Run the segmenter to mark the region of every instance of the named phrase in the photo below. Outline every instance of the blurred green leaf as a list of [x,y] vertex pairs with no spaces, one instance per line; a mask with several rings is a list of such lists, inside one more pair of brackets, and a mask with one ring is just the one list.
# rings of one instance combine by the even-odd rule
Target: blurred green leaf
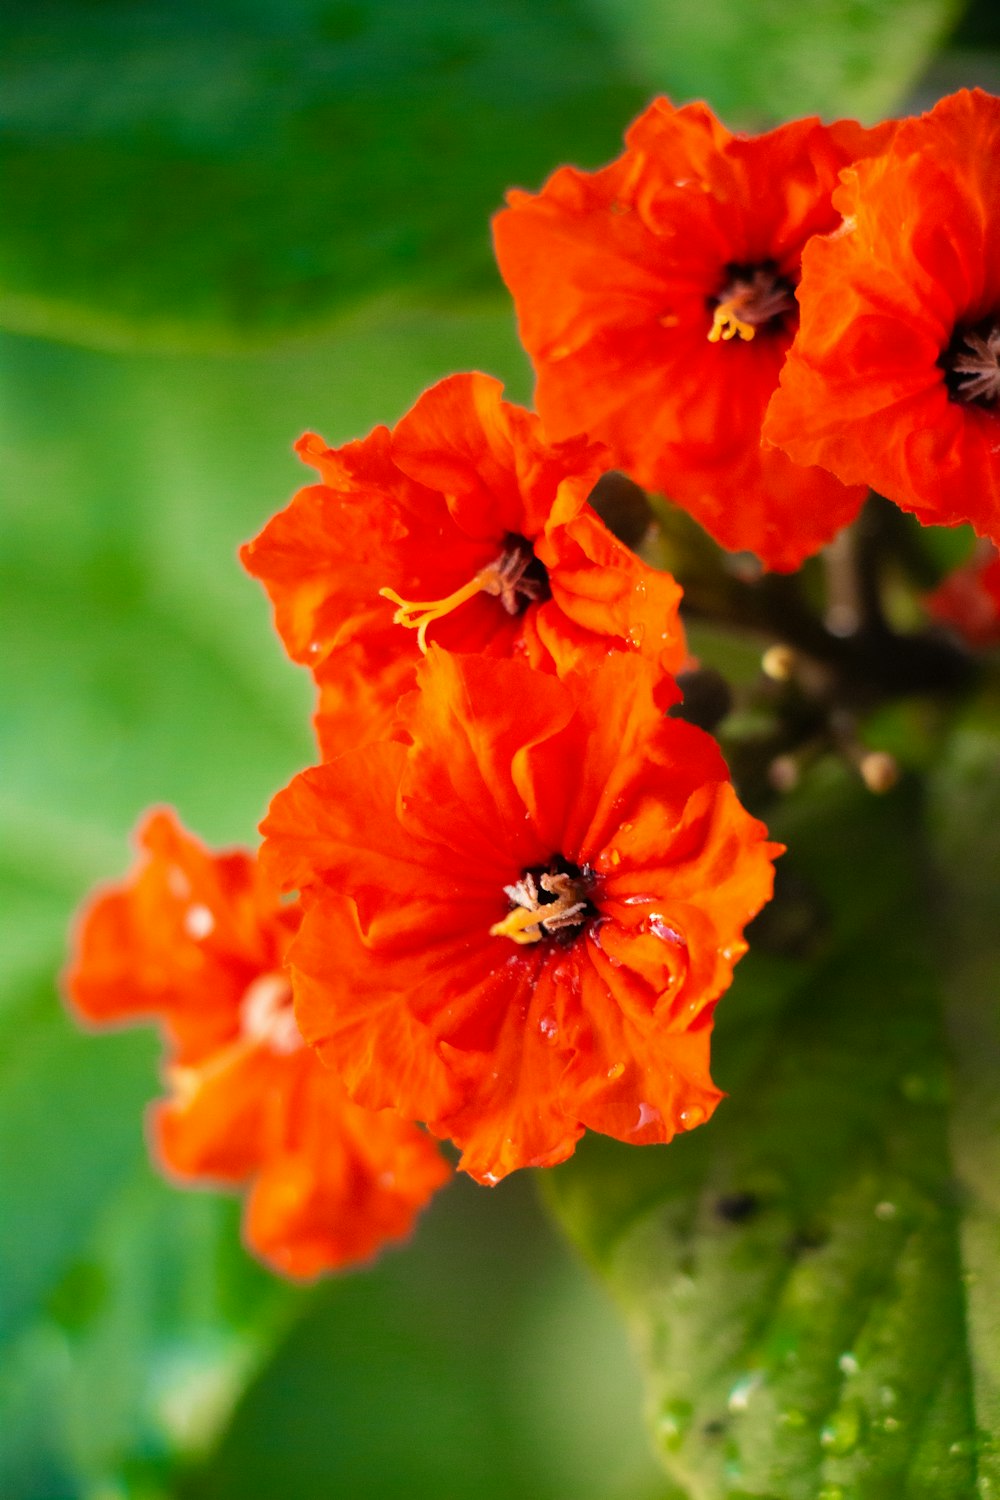
[[618,35],[623,52],[646,70],[657,86],[678,101],[705,97],[730,126],[757,127],[799,115],[854,116],[869,124],[898,111],[963,7],[962,0],[798,0],[758,0],[750,6],[739,0],[676,0],[655,5],[645,0],[588,0],[593,14]]
[[238,7],[224,1],[53,0],[42,6],[21,1],[7,8],[0,74],[0,166],[6,193],[0,236],[0,321],[8,328],[114,346],[231,347],[321,333],[348,310],[374,297],[452,301],[494,286],[487,221],[511,185],[535,187],[564,161],[595,167],[617,153],[625,126],[654,92],[705,98],[734,125],[759,125],[799,113],[856,114],[870,121],[897,109],[961,7],[958,0],[782,0],[748,7],[739,0],[554,0],[488,0],[464,8],[442,0],[262,0]]
[[24,3],[7,8],[0,78],[0,167],[6,197],[0,237],[0,320],[9,328],[105,344],[238,345],[319,332],[361,300],[402,289],[443,298],[494,287],[488,220],[511,184],[535,184],[566,158],[594,166],[615,152],[622,128],[643,102],[649,83],[616,60],[614,45],[579,0],[484,0],[472,7],[439,0],[263,0],[236,6],[224,0],[172,0]]
[[[991,1098],[991,1112],[967,1121],[967,1168],[951,1137],[967,1110],[950,1110],[944,1024],[951,958],[928,903],[927,847],[917,786],[907,783],[886,799],[872,799],[823,767],[775,824],[787,844],[776,901],[756,926],[754,947],[720,1009],[715,1072],[731,1095],[708,1126],[660,1151],[634,1152],[610,1142],[592,1141],[546,1182],[556,1213],[623,1301],[645,1354],[652,1428],[669,1472],[692,1500],[937,1500],[992,1491],[997,1482],[996,1252],[998,1227],[995,1123],[1000,1067],[996,1034],[996,939],[977,953],[981,983],[956,1023],[974,1054],[980,1094]],[[970,843],[962,856],[995,898],[997,865]],[[977,1045],[968,1014],[989,1001],[990,1046]],[[967,1300],[963,1269],[985,1275],[980,1305]],[[993,739],[994,800],[999,765]],[[955,1097],[966,1097],[960,1072]]]
[[[954,1059],[954,1089],[950,1140],[963,1207],[961,1239],[977,1427],[995,1437],[1000,1431],[1000,1128],[1000,1012],[997,977],[1000,972],[1000,954],[996,902],[1000,881],[1000,711],[995,703],[960,727],[931,779],[930,826],[937,859],[947,942],[947,1017]],[[1000,1448],[994,1446],[982,1466],[981,1494],[1000,1493]]]

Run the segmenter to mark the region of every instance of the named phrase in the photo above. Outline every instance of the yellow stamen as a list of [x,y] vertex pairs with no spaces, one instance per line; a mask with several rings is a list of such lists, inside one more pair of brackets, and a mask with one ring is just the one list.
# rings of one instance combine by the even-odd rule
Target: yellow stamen
[[753,324],[743,321],[738,315],[737,309],[742,306],[742,299],[731,299],[719,304],[715,309],[712,327],[708,334],[708,341],[714,343],[721,341],[731,341],[736,335],[747,342],[755,338],[756,328]]
[[387,598],[398,606],[393,618],[393,623],[418,630],[417,639],[421,652],[426,653],[426,632],[429,625],[453,611],[467,601],[486,589],[487,583],[483,575],[488,570],[483,570],[471,580],[444,598],[436,601],[407,601],[391,588],[384,587],[379,590],[380,595]]
[[[529,870],[516,884],[503,888],[515,905],[505,918],[490,928],[490,935],[504,936],[519,944],[533,943],[564,928],[581,924],[584,920],[587,903],[581,883],[565,873],[544,873],[538,878]],[[547,901],[541,899],[542,892],[553,898]]]
[[544,911],[555,912],[551,905],[540,910],[531,910],[521,907],[513,909],[502,921],[495,924],[490,928],[490,935],[510,937],[516,943],[524,945],[538,942],[543,935],[539,924]]

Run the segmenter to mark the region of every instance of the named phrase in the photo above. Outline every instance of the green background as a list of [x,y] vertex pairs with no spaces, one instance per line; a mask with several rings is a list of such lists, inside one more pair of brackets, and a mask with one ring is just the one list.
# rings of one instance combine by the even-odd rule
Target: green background
[[[595,166],[615,153],[626,123],[656,91],[708,99],[732,124],[761,125],[796,112],[877,116],[961,82],[997,78],[989,6],[964,17],[942,0],[832,0],[658,4],[648,0],[532,0],[153,4],[61,3],[8,6],[0,52],[0,491],[0,1495],[5,1500],[303,1496],[638,1500],[749,1494],[944,1497],[994,1475],[976,1428],[996,1428],[974,1396],[958,1262],[990,1227],[951,1208],[935,1219],[947,1129],[932,1041],[906,1070],[920,1122],[898,1127],[896,1079],[865,1080],[893,1150],[874,1164],[930,1244],[898,1319],[912,1318],[925,1278],[944,1288],[924,1329],[956,1351],[953,1392],[916,1478],[886,1453],[882,1391],[900,1370],[840,1401],[817,1385],[782,1398],[811,1442],[808,1461],[763,1438],[689,1441],[695,1406],[737,1386],[754,1339],[705,1373],[700,1395],[677,1391],[657,1340],[674,1252],[642,1245],[664,1227],[648,1210],[733,1186],[727,1134],[700,1131],[677,1157],[592,1148],[546,1182],[546,1198],[623,1302],[653,1375],[645,1396],[623,1319],[541,1208],[528,1173],[490,1193],[458,1182],[429,1210],[412,1244],[365,1270],[304,1291],[278,1284],[241,1251],[234,1201],[165,1187],[146,1162],[141,1113],[156,1090],[156,1043],[144,1033],[89,1038],[71,1029],[55,995],[71,912],[94,882],[126,868],[129,831],[149,803],[167,802],[209,843],[250,842],[271,793],[312,758],[307,680],[281,657],[262,594],[240,571],[234,552],[304,479],[290,446],[310,426],[337,443],[400,415],[427,384],[454,369],[485,368],[527,400],[531,382],[490,257],[488,217],[510,185],[536,186],[564,159]],[[745,1018],[781,1030],[786,1004],[795,1045],[830,1058],[798,1014],[820,959],[782,951],[747,963],[725,1008],[744,1021],[719,1040],[727,1087],[747,1068]],[[793,1182],[783,1213],[850,1226],[867,1208],[872,1182],[845,1178],[850,1135],[830,1146],[815,1203]],[[780,1232],[766,1218],[711,1270],[722,1304],[748,1273],[763,1319]],[[844,788],[823,782],[800,817],[805,881],[844,813]],[[955,860],[930,813],[896,801],[872,836],[876,853],[919,824],[919,858]],[[837,956],[873,939],[833,888],[822,963],[835,996]],[[872,1277],[863,1253],[855,1282],[821,1253],[801,1297],[864,1296]],[[947,763],[964,786],[992,752],[973,725]],[[953,982],[929,953],[915,982],[929,1016]],[[896,972],[888,959],[850,979],[859,1014]],[[700,1303],[685,1313],[686,1353],[720,1345]],[[644,1399],[674,1480],[664,1478],[642,1428]],[[779,1091],[775,1109],[801,1139],[800,1103]],[[818,1337],[812,1323],[796,1320],[779,1356]],[[931,1358],[899,1342],[896,1363]],[[930,1400],[918,1380],[899,1405]],[[933,795],[951,806],[946,766]],[[748,1374],[772,1368],[758,1348]]]

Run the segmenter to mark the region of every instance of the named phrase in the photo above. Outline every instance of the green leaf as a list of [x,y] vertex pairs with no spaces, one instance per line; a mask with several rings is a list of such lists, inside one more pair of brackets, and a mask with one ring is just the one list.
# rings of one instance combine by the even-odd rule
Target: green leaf
[[[989,713],[962,726],[953,738],[947,756],[931,780],[930,823],[941,874],[940,892],[947,943],[947,1014],[954,1064],[951,1146],[963,1209],[961,1235],[977,1428],[995,1438],[1000,1432],[1000,1130],[1000,1012],[997,979],[1000,969],[996,894],[1000,891],[1000,723],[994,706]],[[981,1494],[1000,1494],[1000,1449],[994,1444],[982,1458]]]
[[321,332],[360,301],[398,291],[451,299],[496,286],[487,220],[512,184],[535,185],[564,159],[594,166],[613,154],[646,92],[581,1],[485,0],[463,7],[444,0],[264,0],[237,6],[218,0],[30,4],[23,0],[8,9],[0,75],[4,209],[0,238],[0,321],[9,328],[113,345],[231,346]]
[[[971,1044],[993,1114],[967,1120],[968,1166],[956,1154],[952,1136],[965,1112],[951,1110],[943,1021],[953,979],[928,900],[926,839],[917,784],[907,783],[886,799],[874,799],[822,767],[775,825],[788,847],[775,904],[757,925],[752,950],[719,1012],[715,1073],[730,1095],[710,1124],[666,1148],[637,1151],[595,1139],[547,1180],[554,1210],[623,1302],[645,1356],[651,1426],[668,1471],[691,1500],[934,1500],[995,1491],[996,1477],[996,1176],[981,1165],[995,1153],[1000,1051]],[[985,998],[992,974],[990,1025],[995,1026],[996,939],[978,993]],[[962,1280],[968,1270],[984,1277],[981,1311]],[[970,870],[981,868],[974,845],[963,855]]]
[[678,100],[705,97],[730,125],[759,127],[797,115],[856,116],[867,124],[899,111],[962,7],[962,0],[803,0],[791,7],[786,0],[759,0],[751,6],[736,0],[701,0],[697,3],[651,6],[644,0],[590,0],[592,12],[620,36],[623,50],[649,73],[657,86]]

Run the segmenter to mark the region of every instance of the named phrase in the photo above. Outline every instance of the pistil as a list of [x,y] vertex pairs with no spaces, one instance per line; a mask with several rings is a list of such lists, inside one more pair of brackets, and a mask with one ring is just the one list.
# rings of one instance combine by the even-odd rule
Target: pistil
[[417,631],[417,641],[421,652],[427,652],[426,633],[429,626],[480,593],[498,598],[509,616],[517,616],[530,604],[549,597],[547,574],[536,558],[529,542],[521,536],[509,536],[499,556],[467,582],[442,599],[431,601],[407,601],[391,588],[383,587],[378,592],[397,605],[392,622]]
[[777,324],[796,307],[794,284],[779,272],[775,261],[765,261],[757,265],[728,264],[725,268],[728,278],[715,307],[712,326],[707,339],[713,343],[730,341],[737,336],[744,341],[753,340],[759,328]]
[[951,399],[967,404],[994,406],[1000,399],[1000,321],[991,320],[969,329],[956,329],[950,344],[938,362],[945,373],[945,382]]
[[529,869],[515,884],[503,888],[513,906],[507,917],[490,927],[490,935],[504,936],[521,945],[533,944],[548,936],[570,932],[585,922],[590,910],[585,877],[562,871],[537,873]]

